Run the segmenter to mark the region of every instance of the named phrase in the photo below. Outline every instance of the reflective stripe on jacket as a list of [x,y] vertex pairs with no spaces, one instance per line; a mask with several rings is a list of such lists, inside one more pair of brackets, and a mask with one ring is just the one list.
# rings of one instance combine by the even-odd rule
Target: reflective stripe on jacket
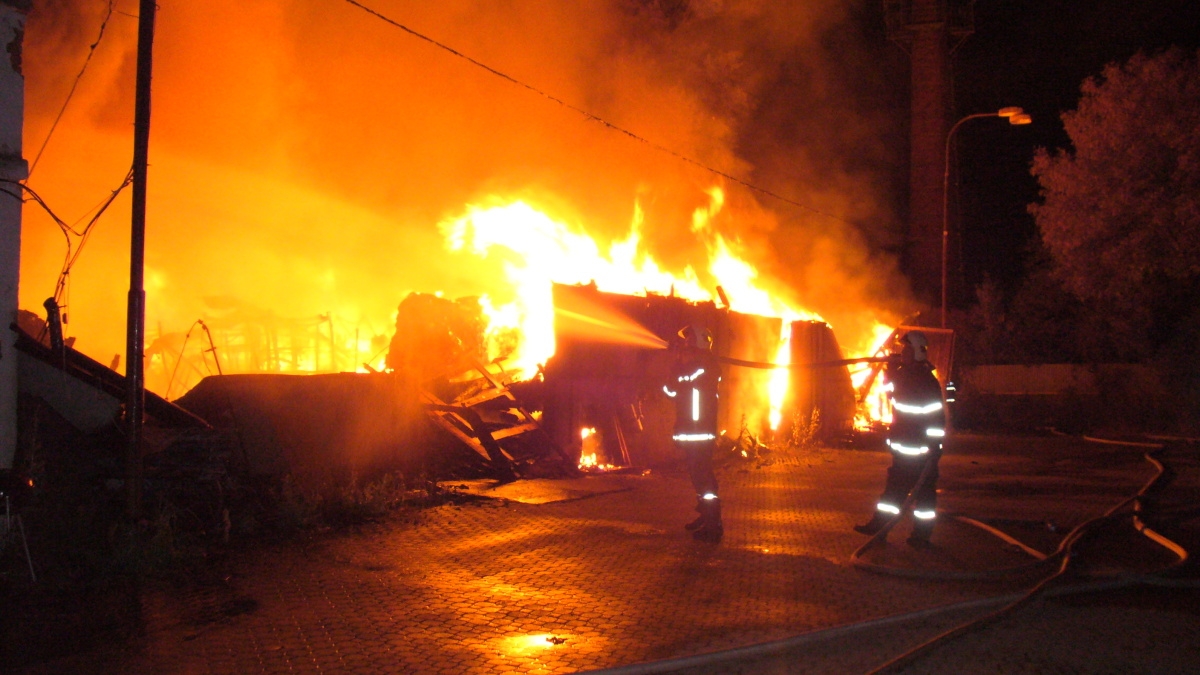
[[676,411],[673,439],[680,442],[710,441],[716,438],[717,430],[718,391],[720,377],[715,359],[706,359],[699,362],[695,361],[679,366],[675,372],[674,382],[664,387],[664,392],[674,400]]
[[895,453],[914,456],[927,454],[932,449],[940,449],[946,426],[946,411],[941,387],[929,362],[922,361],[900,364],[889,368],[887,376],[892,388],[893,422],[889,430],[888,445]]

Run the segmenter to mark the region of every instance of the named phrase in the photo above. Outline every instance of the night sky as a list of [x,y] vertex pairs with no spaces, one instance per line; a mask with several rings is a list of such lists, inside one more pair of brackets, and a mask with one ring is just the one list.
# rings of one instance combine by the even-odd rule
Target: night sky
[[1099,74],[1107,63],[1125,60],[1140,50],[1155,52],[1173,44],[1194,49],[1200,44],[1200,4],[1194,0],[1157,0],[1153,1],[985,0],[976,3],[975,32],[955,53],[955,103],[952,122],[967,114],[994,111],[1003,106],[1020,105],[1035,118],[1032,126],[1012,127],[999,120],[984,119],[968,122],[955,134],[959,160],[951,177],[951,201],[958,195],[963,231],[963,275],[970,289],[988,276],[1010,290],[1019,282],[1026,250],[1037,234],[1033,219],[1026,212],[1026,205],[1037,198],[1037,183],[1029,173],[1029,164],[1037,147],[1060,148],[1069,146],[1059,115],[1076,107],[1083,79]]

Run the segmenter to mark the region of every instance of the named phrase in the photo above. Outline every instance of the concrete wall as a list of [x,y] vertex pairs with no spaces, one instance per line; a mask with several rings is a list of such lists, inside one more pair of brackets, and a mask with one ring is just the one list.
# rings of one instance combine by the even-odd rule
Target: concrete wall
[[962,368],[957,373],[958,397],[952,408],[952,418],[956,427],[975,430],[1018,431],[1053,428],[1069,432],[1108,430],[1135,431],[1167,431],[1177,424],[1180,411],[1159,371],[1147,366],[1131,364],[1049,364],[1033,366],[1011,365],[991,365]]
[[22,155],[22,138],[24,95],[24,80],[20,69],[25,16],[26,2],[4,0],[0,5],[0,44],[6,49],[0,56],[0,182],[0,238],[0,468],[11,468],[16,449],[17,371],[16,334],[7,327],[17,321],[22,197],[20,187],[13,183],[27,177],[27,165]]

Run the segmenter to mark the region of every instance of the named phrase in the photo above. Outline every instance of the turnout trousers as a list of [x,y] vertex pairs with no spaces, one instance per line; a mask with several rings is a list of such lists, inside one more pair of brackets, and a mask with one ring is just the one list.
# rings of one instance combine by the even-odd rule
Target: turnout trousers
[[892,466],[888,469],[885,489],[879,500],[880,505],[887,505],[898,509],[916,485],[927,463],[932,463],[928,477],[915,496],[913,507],[914,511],[935,511],[937,500],[936,486],[938,478],[938,453],[934,452],[915,456],[892,452]]
[[708,494],[718,495],[718,486],[713,466],[713,457],[716,443],[714,439],[704,441],[676,441],[676,445],[681,449],[684,455],[686,467],[690,478],[698,497]]

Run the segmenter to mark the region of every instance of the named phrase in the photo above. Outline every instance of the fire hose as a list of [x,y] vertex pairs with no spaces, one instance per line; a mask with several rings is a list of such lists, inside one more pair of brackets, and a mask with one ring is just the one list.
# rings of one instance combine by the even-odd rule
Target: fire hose
[[[711,667],[724,663],[742,662],[780,655],[822,641],[855,634],[859,631],[888,627],[963,611],[999,607],[983,616],[941,633],[870,671],[870,675],[895,671],[911,663],[924,654],[954,638],[989,625],[1040,597],[1050,597],[1117,590],[1138,585],[1152,585],[1197,588],[1197,580],[1172,579],[1165,575],[1181,567],[1188,558],[1188,552],[1182,546],[1145,526],[1140,517],[1142,499],[1165,473],[1165,467],[1154,455],[1163,448],[1161,444],[1154,444],[1154,448],[1143,457],[1156,468],[1155,475],[1136,493],[1107,510],[1103,515],[1086,521],[1071,530],[1051,555],[1042,554],[998,530],[969,518],[954,516],[957,520],[983,529],[1018,547],[1038,560],[1030,566],[1011,570],[1041,567],[1057,561],[1057,569],[1026,592],[939,606],[908,613],[848,624],[779,640],[720,651],[594,671],[595,675],[642,675],[677,672],[684,669]],[[1067,574],[1076,554],[1075,547],[1085,534],[1098,525],[1131,516],[1135,519],[1135,526],[1141,534],[1175,554],[1177,560],[1155,574],[1116,575],[1096,581],[1052,587],[1052,583]],[[852,560],[860,560],[859,556],[897,523],[898,516],[852,555]],[[916,489],[928,477],[932,464],[927,463],[916,486],[905,501],[901,514],[911,507]],[[854,566],[884,573],[913,576],[896,569],[862,563]],[[1158,515],[1194,515],[1200,509],[1189,507]],[[1084,437],[1091,442],[1122,443],[1105,439]],[[1117,513],[1130,504],[1134,504],[1134,513]],[[924,578],[947,579],[945,575],[931,575]],[[1195,439],[1160,439],[1199,442]]]
[[[1186,549],[1146,525],[1142,518],[1144,496],[1165,473],[1165,467],[1154,455],[1154,451],[1163,449],[1163,444],[1108,440],[1086,436],[1085,441],[1129,445],[1153,449],[1143,457],[1155,467],[1156,473],[1138,492],[1107,511],[1103,516],[1084,522],[1069,532],[1052,554],[1046,555],[1001,531],[975,519],[955,514],[944,514],[956,521],[979,529],[998,538],[1035,559],[1031,562],[1020,566],[994,570],[963,572],[919,570],[891,567],[868,562],[860,556],[885,539],[888,533],[911,508],[920,489],[928,480],[938,455],[928,458],[921,474],[897,515],[851,555],[851,564],[859,569],[909,578],[936,580],[982,580],[1004,578],[1027,574],[1058,561],[1058,570],[1037,584],[1025,594],[996,611],[943,633],[873,670],[870,675],[892,671],[914,660],[934,647],[969,631],[980,628],[1015,611],[1040,595],[1050,583],[1066,574],[1073,559],[1075,545],[1086,531],[1100,524],[1129,517],[1137,532],[1174,555],[1177,560],[1158,574],[1167,573],[1182,566],[1189,558]],[[721,357],[719,361],[732,365],[755,368],[806,368],[841,367],[858,363],[879,363],[888,361],[891,357],[868,357],[807,364],[776,364]],[[1162,583],[1158,577],[1129,577],[1131,583]],[[1135,506],[1132,513],[1116,513],[1131,503]]]
[[[987,580],[1022,575],[1057,562],[1057,569],[1023,594],[1002,599],[1006,604],[990,613],[944,632],[875,668],[868,675],[897,671],[934,648],[971,631],[980,629],[1012,613],[1046,593],[1050,584],[1066,575],[1076,554],[1075,547],[1087,532],[1099,525],[1129,518],[1137,532],[1175,556],[1175,562],[1153,575],[1115,575],[1107,582],[1080,591],[1106,590],[1142,584],[1196,587],[1198,582],[1187,580],[1174,580],[1164,576],[1182,566],[1190,558],[1185,548],[1147,526],[1143,519],[1143,497],[1165,474],[1165,467],[1154,455],[1163,448],[1163,444],[1113,440],[1084,436],[1084,440],[1098,443],[1128,445],[1149,448],[1143,458],[1155,467],[1155,474],[1139,491],[1111,508],[1102,515],[1079,524],[1066,535],[1053,553],[1047,555],[978,520],[957,514],[943,514],[959,522],[980,529],[1029,555],[1034,561],[1025,565],[988,571],[958,572],[905,569],[869,563],[860,556],[877,545],[911,508],[920,489],[928,481],[934,462],[927,461],[914,487],[909,493],[897,514],[851,555],[850,563],[859,569],[902,577],[933,580]],[[719,357],[718,361],[731,365],[762,369],[841,367],[858,363],[884,363],[892,357],[859,358],[807,364],[780,364]],[[704,665],[731,658],[750,658],[757,652],[764,655],[784,650],[781,642],[689,658],[686,667]],[[636,666],[603,671],[625,675],[637,673],[664,672],[686,666],[677,659],[658,663],[671,666],[664,669],[646,669]],[[1179,515],[1190,515],[1200,510],[1195,507],[1179,510]],[[964,608],[964,605],[951,605],[938,612]],[[1198,440],[1157,437],[1156,440],[1179,440],[1194,442]],[[1134,510],[1130,513],[1118,513],[1131,503]],[[866,624],[854,624],[845,628],[860,627]]]
[[942,514],[956,521],[980,529],[1029,555],[1035,561],[1020,566],[984,571],[961,572],[920,570],[892,567],[870,563],[861,557],[864,553],[885,541],[888,533],[912,507],[915,497],[928,480],[932,469],[941,453],[938,452],[927,459],[917,481],[897,513],[886,522],[884,526],[865,543],[851,554],[850,562],[854,567],[868,571],[910,578],[936,580],[989,580],[1010,577],[1032,571],[1052,561],[1053,556],[1048,556],[1001,531],[975,519],[955,514]]
[[[865,570],[917,578],[936,579],[979,580],[1000,577],[1031,571],[1066,555],[1063,545],[1050,556],[1042,553],[1005,533],[978,520],[957,514],[946,514],[952,519],[991,534],[1035,559],[1032,563],[1011,568],[980,572],[934,572],[915,570],[905,570],[872,564],[862,559],[861,555],[881,541],[900,519],[903,513],[910,509],[920,488],[927,482],[933,462],[926,461],[920,477],[897,515],[889,520],[887,524],[851,555],[851,564]],[[1122,502],[1105,514],[1104,519],[1132,502],[1135,510],[1131,515],[1135,527],[1140,533],[1173,553],[1178,559],[1177,565],[1182,565],[1187,560],[1187,552],[1179,545],[1145,526],[1140,517],[1142,506],[1141,496],[1164,474],[1164,467],[1150,452],[1143,457],[1156,467],[1157,474],[1136,495]],[[731,365],[760,369],[802,369],[846,366],[861,363],[884,363],[895,358],[888,356],[875,356],[802,364],[786,364],[752,361],[727,357],[718,357],[718,361]],[[1084,435],[1083,439],[1091,442],[1128,445],[1161,450],[1164,444],[1108,440]],[[1161,437],[1157,440],[1183,440],[1191,442],[1197,439],[1176,439]],[[1064,540],[1064,544],[1073,541],[1071,532]]]
[[[1086,532],[1101,524],[1131,518],[1136,530],[1151,541],[1172,553],[1177,560],[1153,575],[1110,575],[1110,585],[1096,590],[1106,590],[1141,584],[1196,587],[1197,582],[1189,580],[1176,580],[1163,576],[1180,568],[1188,559],[1188,552],[1180,545],[1148,527],[1142,519],[1144,497],[1166,473],[1165,466],[1154,455],[1163,449],[1163,444],[1121,441],[1084,436],[1086,441],[1151,448],[1143,457],[1155,467],[1155,473],[1137,493],[1123,500],[1098,517],[1087,520],[1071,530],[1051,555],[1042,556],[1032,565],[994,571],[1001,574],[1025,570],[1058,561],[1057,570],[1020,596],[996,610],[939,634],[870,671],[868,675],[896,672],[933,649],[955,638],[993,623],[1028,604],[1044,593],[1051,583],[1063,577],[1069,570],[1076,554],[1075,547]],[[904,576],[918,576],[892,568],[866,563],[859,558],[860,554],[882,539],[902,516],[896,515],[879,533],[852,554],[852,564],[863,569]],[[1036,557],[1042,555],[999,531],[971,519],[951,515],[958,521],[980,527]],[[901,510],[901,515],[911,506],[918,489],[927,477],[932,463],[928,463]],[[928,573],[920,578],[948,578],[944,573]],[[1133,513],[1118,513],[1132,503],[1134,507]],[[953,578],[985,578],[959,575]]]
[[725,364],[758,369],[798,369],[842,367],[862,363],[884,363],[892,360],[896,357],[885,356],[881,357],[865,357],[813,363],[783,364],[745,360],[730,357],[718,356],[716,360]]
[[[1073,543],[1075,531],[1069,534],[1054,554],[1046,555],[1001,531],[975,519],[957,514],[945,514],[954,520],[981,530],[1024,552],[1036,560],[1028,564],[1015,567],[984,572],[933,572],[917,570],[906,570],[872,564],[862,559],[861,555],[881,541],[911,507],[920,488],[927,482],[933,463],[927,460],[920,477],[897,515],[889,520],[887,524],[851,555],[851,564],[861,569],[907,577],[943,580],[979,580],[1010,576],[1031,571],[1067,555],[1065,545]],[[1187,550],[1146,526],[1140,517],[1142,509],[1142,497],[1163,474],[1165,468],[1149,451],[1144,458],[1156,468],[1157,473],[1137,494],[1114,507],[1100,519],[1083,524],[1078,529],[1100,522],[1130,503],[1134,503],[1134,513],[1129,514],[1137,531],[1169,551],[1179,559],[1174,566],[1182,565],[1187,559]],[[718,357],[718,361],[731,365],[760,369],[803,369],[845,366],[862,363],[884,363],[895,358],[888,356],[875,356],[802,364],[786,364],[752,361],[727,357]],[[1100,443],[1128,445],[1160,450],[1164,444],[1113,440],[1084,436],[1084,440]],[[1181,440],[1192,442],[1197,439],[1175,439],[1160,436],[1157,440]]]

